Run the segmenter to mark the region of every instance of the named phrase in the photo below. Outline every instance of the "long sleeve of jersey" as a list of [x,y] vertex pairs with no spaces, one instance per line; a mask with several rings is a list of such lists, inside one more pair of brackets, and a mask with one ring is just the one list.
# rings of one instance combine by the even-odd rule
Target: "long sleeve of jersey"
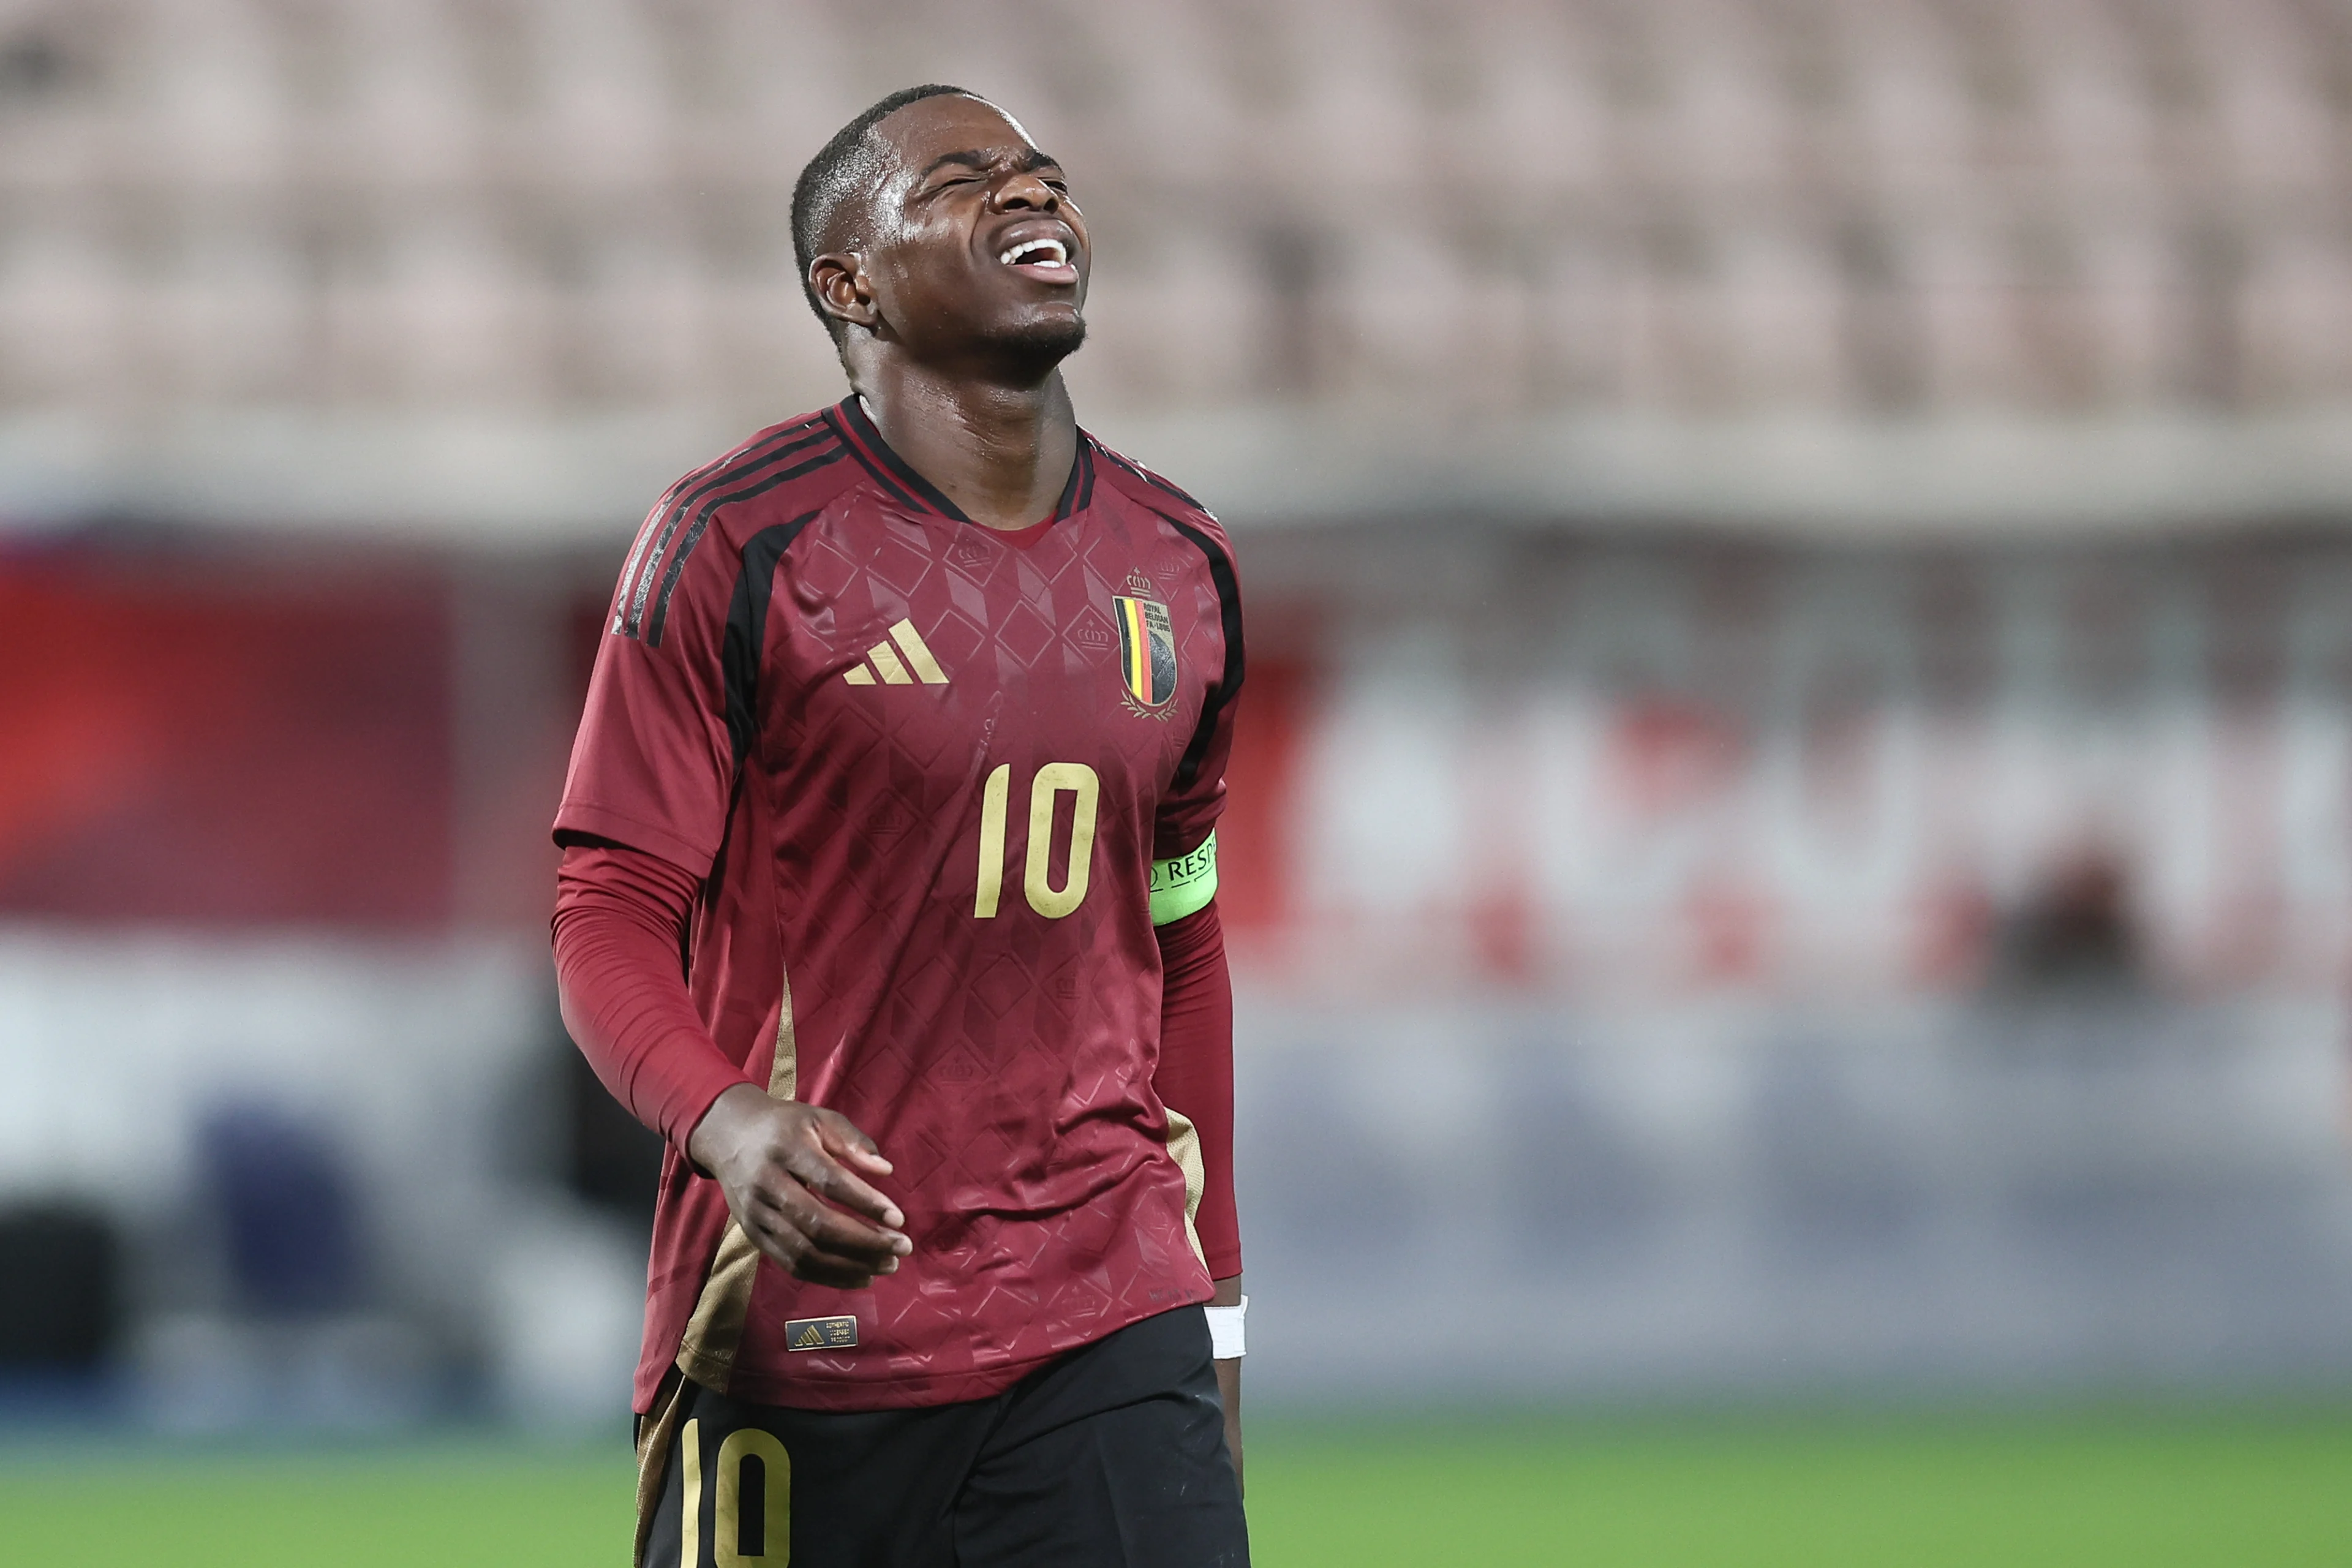
[[726,1089],[752,1080],[714,1044],[688,992],[680,953],[698,887],[693,875],[660,857],[622,846],[574,844],[565,847],[560,866],[552,942],[562,1017],[571,1035],[606,1088],[636,1116],[686,1155],[688,1140],[708,1108]]
[[1163,965],[1161,1047],[1153,1083],[1162,1103],[1191,1120],[1199,1138],[1205,1183],[1194,1222],[1212,1279],[1226,1279],[1243,1272],[1234,1176],[1234,1078],[1232,989],[1217,907],[1213,900],[1197,911],[1157,929]]

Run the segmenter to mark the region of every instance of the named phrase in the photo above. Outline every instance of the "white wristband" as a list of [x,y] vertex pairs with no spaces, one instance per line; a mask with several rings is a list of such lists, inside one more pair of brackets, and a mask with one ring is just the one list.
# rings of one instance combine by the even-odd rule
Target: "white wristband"
[[1249,1300],[1244,1294],[1238,1305],[1229,1307],[1209,1306],[1204,1309],[1212,1338],[1213,1358],[1219,1360],[1241,1358],[1244,1353],[1244,1318]]

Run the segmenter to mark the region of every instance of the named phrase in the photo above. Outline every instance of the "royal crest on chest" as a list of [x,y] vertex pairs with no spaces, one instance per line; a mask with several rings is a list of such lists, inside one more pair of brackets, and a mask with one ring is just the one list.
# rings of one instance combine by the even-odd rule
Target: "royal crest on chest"
[[1139,573],[1130,573],[1123,586],[1129,591],[1112,596],[1113,619],[1118,634],[1118,654],[1125,702],[1129,710],[1144,716],[1166,719],[1179,683],[1176,641],[1169,612],[1151,582]]

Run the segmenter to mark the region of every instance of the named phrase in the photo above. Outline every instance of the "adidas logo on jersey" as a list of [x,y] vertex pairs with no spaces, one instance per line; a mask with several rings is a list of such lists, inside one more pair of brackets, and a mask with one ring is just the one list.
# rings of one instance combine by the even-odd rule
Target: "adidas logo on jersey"
[[864,661],[848,670],[844,678],[847,684],[861,686],[884,685],[945,685],[950,680],[909,620],[901,619],[890,627],[888,637],[867,650]]

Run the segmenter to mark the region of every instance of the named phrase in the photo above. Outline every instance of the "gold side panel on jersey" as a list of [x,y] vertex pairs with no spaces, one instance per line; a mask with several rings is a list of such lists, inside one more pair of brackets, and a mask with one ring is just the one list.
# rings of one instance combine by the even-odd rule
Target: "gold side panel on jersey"
[[1191,1120],[1170,1107],[1166,1112],[1168,1120],[1167,1146],[1181,1173],[1185,1186],[1185,1231],[1190,1247],[1206,1268],[1205,1252],[1196,1231],[1196,1215],[1205,1190],[1205,1169],[1198,1132]]
[[[718,1393],[727,1393],[740,1343],[759,1260],[757,1248],[731,1217],[724,1230],[704,1287],[684,1332],[675,1365],[689,1379]],[[796,1041],[789,975],[783,978],[769,1095],[786,1101],[796,1098],[797,1076]]]
[[872,671],[862,663],[849,669],[844,677],[845,683],[856,686],[871,686],[877,683]]
[[902,619],[889,627],[889,635],[905,657],[906,663],[925,684],[948,685],[948,678],[909,620]]
[[675,1370],[664,1377],[653,1406],[641,1420],[637,1433],[636,1540],[633,1563],[644,1563],[670,1455],[677,1445],[679,1418],[688,1404],[693,1384]]
[[901,661],[889,642],[886,640],[873,646],[867,652],[867,658],[880,676],[883,682],[889,685],[907,685],[914,683],[914,678]]
[[757,1249],[731,1217],[723,1234],[704,1288],[685,1331],[675,1364],[688,1379],[721,1394],[730,1387],[735,1357],[739,1351],[758,1263]]

